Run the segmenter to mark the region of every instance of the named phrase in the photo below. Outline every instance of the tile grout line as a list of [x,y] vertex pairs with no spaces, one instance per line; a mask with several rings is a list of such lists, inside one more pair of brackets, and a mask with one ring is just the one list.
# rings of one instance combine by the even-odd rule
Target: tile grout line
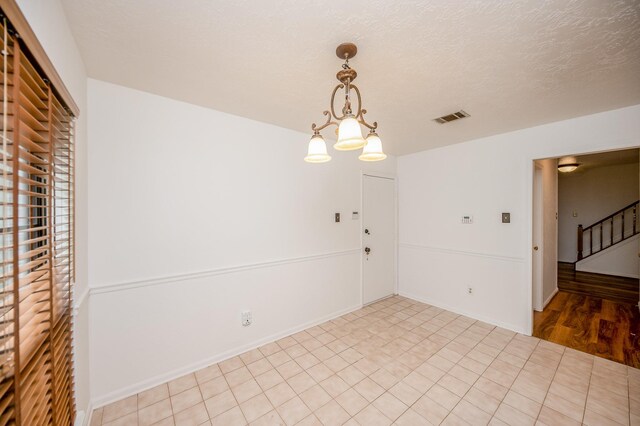
[[[460,402],[464,400],[464,398],[473,387],[476,382],[481,378],[484,376],[480,374],[479,373],[478,377],[470,387],[460,399],[449,413],[447,416],[451,415],[453,411],[457,406]],[[477,347],[480,343],[484,343],[482,342],[498,327],[494,327],[490,332],[471,349],[467,352],[467,354]],[[512,342],[517,334],[516,332],[511,338],[508,343],[504,346],[504,348],[500,350],[501,354],[508,344]],[[484,373],[493,363],[497,359],[497,355],[491,363],[487,366],[483,372],[484,375]],[[494,382],[490,379],[485,377],[485,379],[497,384],[498,383]],[[495,411],[491,416],[491,418],[495,417]],[[500,401],[501,404],[504,400],[504,396]],[[510,389],[510,387],[507,391],[507,394]],[[443,418],[443,423],[445,419],[446,421],[446,416],[444,420]],[[475,407],[478,408],[482,410],[480,407]],[[463,359],[466,355],[466,353],[463,357]],[[446,375],[449,372],[445,372]],[[472,404],[470,404],[474,406],[476,405]],[[468,328],[471,327],[470,325]],[[455,364],[458,365],[458,363]],[[515,383],[515,378],[514,381]]]
[[[430,305],[399,296],[392,298],[333,319],[274,341],[236,356],[241,366],[224,373],[219,366],[229,359],[205,367],[199,371],[216,366],[235,402],[235,406],[217,414],[217,417],[229,412],[237,407],[248,424],[247,418],[226,376],[241,368],[246,368],[252,381],[256,382],[260,392],[247,400],[263,395],[272,408],[252,421],[257,421],[273,411],[279,417],[278,409],[298,397],[309,413],[295,423],[312,418],[319,419],[315,413],[333,401],[353,422],[359,422],[354,418],[370,407],[392,423],[396,422],[417,405],[418,401],[426,396],[429,400],[447,412],[443,420],[458,418],[465,421],[453,412],[464,401],[485,413],[491,415],[491,419],[501,420],[495,415],[500,405],[504,404],[524,415],[527,414],[511,403],[505,402],[506,397],[511,391],[534,403],[538,402],[512,389],[515,383],[524,373],[535,374],[524,368],[530,363],[543,367],[547,366],[531,360],[538,350],[548,351],[559,355],[558,361],[550,376],[549,383],[539,390],[544,391],[540,407],[533,421],[538,421],[546,401],[550,394],[550,388],[558,376],[560,366],[571,354],[566,347],[549,342],[551,345],[558,346],[563,350],[559,351],[544,347],[542,339],[517,333]],[[288,380],[304,372],[313,385],[300,392],[294,389],[293,396],[276,407],[267,396],[266,392],[285,382],[293,391]],[[437,355],[449,361],[452,366],[443,371],[448,364],[428,364],[443,374],[423,391],[424,384],[414,382],[415,386],[421,385],[419,390],[404,381],[408,376],[414,373],[426,380],[432,381],[416,370],[427,363]],[[488,369],[495,367],[499,373],[498,359],[518,369],[514,378],[505,386],[493,380],[493,378],[502,380],[503,376],[489,378],[484,376]],[[473,388],[499,402],[494,413],[488,413],[465,398]],[[396,399],[405,407],[393,420],[373,405],[386,394]],[[314,411],[300,395],[316,385],[331,398]],[[450,410],[443,406],[427,394],[437,384],[459,398]],[[352,415],[337,399],[351,389],[367,402],[364,406]],[[355,366],[362,360],[371,358],[380,348],[388,348],[380,351],[385,357],[398,364],[393,373],[380,360],[371,361],[377,368],[369,374],[364,371],[371,371],[365,364]],[[390,391],[401,382],[420,396],[411,404],[406,404]],[[354,388],[367,378],[383,391],[371,401]],[[506,389],[505,394],[499,399],[475,386],[481,378]],[[334,376],[349,386],[335,396],[329,394],[321,383]],[[582,414],[582,422],[586,416],[587,402],[591,393],[596,357],[590,353],[591,369],[587,386],[587,392]],[[265,390],[256,378],[272,372],[283,380]],[[392,376],[395,383],[389,387],[383,386],[371,377],[380,370]],[[625,368],[628,420],[631,425],[631,396],[630,367]],[[441,380],[449,375],[469,387],[458,397],[457,383],[450,383],[451,388],[440,384]],[[217,378],[199,382],[196,376],[197,371],[192,373],[209,421],[214,421],[208,411],[201,386]],[[286,379],[277,368],[290,362],[301,371]],[[352,384],[339,374],[348,368],[354,368],[362,377]],[[308,372],[321,364],[332,373],[320,381]],[[258,374],[249,369],[249,365],[263,360],[270,368]],[[284,354],[288,359],[277,367],[268,357],[280,353]],[[169,392],[169,403],[171,410],[171,415],[160,420],[176,417],[172,398],[190,390],[186,389],[174,395]],[[485,365],[486,358],[479,361],[468,355],[475,350],[490,359],[490,363]],[[336,357],[345,365],[336,371],[339,363],[332,368],[325,362]],[[459,375],[463,380],[452,374],[451,370],[457,367],[478,377],[467,377],[461,370]],[[526,358],[521,358],[522,348],[528,351],[529,339],[537,339]],[[248,362],[242,356],[256,350],[260,357]],[[326,353],[320,357],[313,352],[321,348],[325,348],[333,354],[325,359]],[[476,362],[478,367],[472,364],[473,370],[459,364],[465,359]],[[136,420],[140,421],[139,392],[136,396]],[[451,362],[444,349],[455,352],[457,361]],[[268,350],[276,350],[268,356],[260,349],[269,345],[276,345]],[[325,343],[316,337],[328,334],[334,339]],[[316,363],[304,368],[301,363],[309,365],[308,359],[300,359],[310,355]],[[286,350],[295,346],[301,346],[291,353],[299,353],[295,357]],[[487,353],[483,351],[479,344],[487,345]],[[355,357],[346,351],[354,351],[360,358]],[[110,420],[115,421],[130,414],[126,414]],[[238,384],[235,388],[249,382],[247,380]],[[541,352],[542,361],[545,361],[545,353]],[[323,371],[318,377],[323,377],[327,372]],[[511,344],[517,344],[512,349],[508,349]],[[104,412],[100,421],[104,424]],[[322,345],[309,350],[318,343]],[[281,342],[285,339],[293,339],[292,341]],[[573,418],[563,412],[558,413]],[[423,416],[414,410],[415,415]],[[523,361],[521,368],[518,360]],[[385,337],[377,337],[381,333]],[[394,410],[388,411],[394,415]],[[452,352],[450,358],[454,358]]]

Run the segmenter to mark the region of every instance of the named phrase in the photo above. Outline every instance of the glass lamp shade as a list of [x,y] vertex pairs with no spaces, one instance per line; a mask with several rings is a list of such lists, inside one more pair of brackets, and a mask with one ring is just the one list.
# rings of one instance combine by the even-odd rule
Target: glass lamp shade
[[338,139],[334,147],[336,150],[345,151],[356,150],[361,148],[367,143],[362,136],[360,125],[353,115],[350,115],[343,119],[340,123],[338,131]]
[[331,157],[327,154],[327,150],[325,142],[322,136],[318,134],[312,136],[308,146],[308,153],[304,160],[310,163],[322,163],[330,161]]
[[558,166],[558,170],[561,172],[566,173],[575,171],[578,167],[578,164],[564,164]]
[[387,155],[383,153],[381,141],[377,134],[372,132],[367,136],[366,143],[362,153],[359,157],[360,160],[365,161],[380,161],[386,159]]
[[564,173],[571,172],[575,171],[579,166],[580,165],[577,161],[576,157],[571,156],[569,157],[564,157],[559,160],[558,165],[558,169],[559,171]]

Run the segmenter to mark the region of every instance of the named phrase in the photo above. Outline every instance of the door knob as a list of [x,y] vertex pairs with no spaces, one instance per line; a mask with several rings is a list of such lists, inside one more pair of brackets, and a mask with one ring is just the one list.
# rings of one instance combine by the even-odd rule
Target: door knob
[[372,250],[368,247],[364,247],[366,248],[364,249],[366,254],[369,255],[371,251]]
[[539,248],[538,246],[534,246],[533,248],[536,252],[537,250],[538,252]]
[[369,229],[366,229],[364,230],[365,234],[370,235],[372,234],[370,233]]

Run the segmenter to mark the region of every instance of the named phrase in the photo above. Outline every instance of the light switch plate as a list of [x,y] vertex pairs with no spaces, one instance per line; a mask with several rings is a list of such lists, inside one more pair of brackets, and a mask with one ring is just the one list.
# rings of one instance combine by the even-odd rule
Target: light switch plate
[[510,223],[510,213],[502,213],[502,223]]
[[464,215],[466,216],[462,216],[461,223],[466,224],[472,224],[473,222],[473,216],[469,215]]
[[352,213],[352,220],[358,220],[359,218],[359,212],[355,211],[353,212]]
[[340,222],[340,213],[335,213],[335,222],[338,223]]

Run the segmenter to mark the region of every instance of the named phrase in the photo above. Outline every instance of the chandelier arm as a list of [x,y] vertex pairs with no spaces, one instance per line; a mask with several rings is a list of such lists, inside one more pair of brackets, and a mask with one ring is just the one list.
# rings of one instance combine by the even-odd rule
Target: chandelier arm
[[338,126],[338,122],[332,121],[332,117],[330,111],[326,110],[324,112],[323,110],[323,115],[327,116],[327,121],[323,125],[319,126],[318,127],[316,123],[313,123],[311,127],[314,132],[314,134],[319,134],[320,131],[331,125],[335,125]]
[[335,96],[338,90],[343,88],[346,86],[343,84],[338,84],[334,89],[331,96],[331,100],[330,104],[331,108],[331,113],[336,120],[341,120],[345,118],[347,116],[343,113],[340,117],[336,114],[334,106]]
[[377,122],[373,122],[372,124],[367,123],[364,118],[364,114],[366,114],[368,110],[364,109],[361,109],[359,115],[356,117],[359,123],[366,127],[375,132],[377,128],[378,124]]
[[353,115],[357,116],[355,117],[361,116],[362,110],[361,105],[362,107],[361,95],[359,90],[357,86],[353,84],[350,84],[350,88],[351,88],[356,92],[358,104],[357,113]]

